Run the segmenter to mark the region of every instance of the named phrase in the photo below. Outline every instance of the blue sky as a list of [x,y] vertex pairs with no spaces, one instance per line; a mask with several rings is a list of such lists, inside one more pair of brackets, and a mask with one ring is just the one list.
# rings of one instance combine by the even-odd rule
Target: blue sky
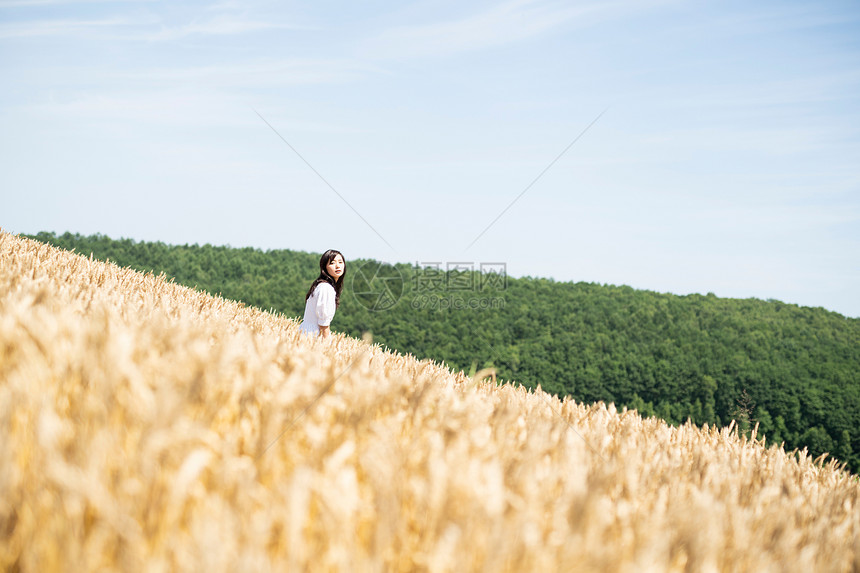
[[[772,298],[860,317],[860,5],[850,2],[509,1],[505,2],[174,2],[0,1],[0,227],[11,232],[66,231],[178,243],[206,243],[315,251],[338,247],[349,258],[364,257],[393,262],[506,262],[509,275],[616,284],[678,294],[715,292],[718,296]],[[261,116],[342,196],[343,200],[265,123]]]

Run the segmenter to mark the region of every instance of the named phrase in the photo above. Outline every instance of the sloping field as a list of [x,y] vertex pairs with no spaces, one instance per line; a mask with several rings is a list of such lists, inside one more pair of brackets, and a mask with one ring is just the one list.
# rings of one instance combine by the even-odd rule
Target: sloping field
[[354,339],[337,336],[330,342],[301,339],[294,321],[0,232],[0,567],[6,570],[239,571],[857,571],[860,567],[860,487],[856,478],[830,464],[743,439],[731,432],[671,426],[599,404],[586,406],[509,386],[500,387]]

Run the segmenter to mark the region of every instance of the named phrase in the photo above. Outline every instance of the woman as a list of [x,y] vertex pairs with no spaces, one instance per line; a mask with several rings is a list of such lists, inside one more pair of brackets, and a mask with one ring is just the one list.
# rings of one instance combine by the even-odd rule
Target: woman
[[346,271],[344,257],[339,251],[330,249],[323,254],[320,260],[320,275],[315,279],[306,295],[306,303],[304,315],[300,328],[302,333],[327,338],[331,336],[330,328],[329,326],[338,306],[344,278]]

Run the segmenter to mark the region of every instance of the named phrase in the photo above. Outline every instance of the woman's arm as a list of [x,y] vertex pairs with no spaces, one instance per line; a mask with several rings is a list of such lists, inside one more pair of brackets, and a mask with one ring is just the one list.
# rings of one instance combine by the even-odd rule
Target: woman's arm
[[331,337],[330,324],[336,312],[336,295],[334,287],[326,283],[322,283],[317,286],[316,292],[318,296],[316,312],[318,325],[321,337],[326,338]]

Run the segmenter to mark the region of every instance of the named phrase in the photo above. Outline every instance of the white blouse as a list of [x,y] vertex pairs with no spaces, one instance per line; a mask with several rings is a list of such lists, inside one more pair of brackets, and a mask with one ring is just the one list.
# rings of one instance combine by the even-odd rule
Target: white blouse
[[304,314],[303,320],[300,326],[302,332],[306,334],[318,335],[320,326],[329,326],[335,314],[336,308],[336,293],[334,287],[327,283],[322,282],[316,286],[311,296],[307,299]]

